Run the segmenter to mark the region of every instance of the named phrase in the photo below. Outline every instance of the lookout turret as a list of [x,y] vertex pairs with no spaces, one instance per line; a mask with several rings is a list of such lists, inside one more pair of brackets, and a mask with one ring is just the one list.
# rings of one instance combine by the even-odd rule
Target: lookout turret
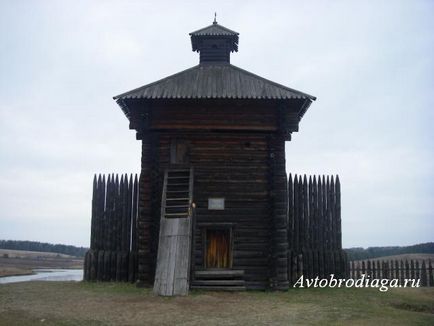
[[239,33],[231,30],[217,23],[216,19],[214,19],[213,24],[206,27],[190,33],[192,46],[192,50],[200,53],[200,63],[209,62],[223,62],[230,63],[230,53],[239,51],[238,50]]

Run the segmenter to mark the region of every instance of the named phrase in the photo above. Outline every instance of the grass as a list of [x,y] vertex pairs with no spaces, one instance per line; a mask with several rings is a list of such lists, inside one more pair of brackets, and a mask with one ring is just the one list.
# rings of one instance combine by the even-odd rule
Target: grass
[[287,292],[253,292],[227,293],[193,291],[189,297],[176,297],[166,298],[154,296],[150,289],[140,289],[131,284],[68,282],[26,282],[0,285],[0,325],[171,325],[289,325],[430,325],[434,325],[434,288],[404,289],[392,289],[384,293],[374,289],[292,289]]

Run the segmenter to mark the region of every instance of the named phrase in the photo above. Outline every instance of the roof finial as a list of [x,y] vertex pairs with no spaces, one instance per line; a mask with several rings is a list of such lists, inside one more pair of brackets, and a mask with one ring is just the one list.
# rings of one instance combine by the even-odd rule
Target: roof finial
[[216,12],[215,12],[213,24],[217,24],[216,18],[217,14]]

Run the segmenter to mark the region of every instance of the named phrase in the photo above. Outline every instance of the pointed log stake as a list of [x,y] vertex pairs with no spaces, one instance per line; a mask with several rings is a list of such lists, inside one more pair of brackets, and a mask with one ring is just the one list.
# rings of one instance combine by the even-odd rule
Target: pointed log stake
[[121,180],[123,183],[123,175],[116,175],[116,181],[114,193],[114,208],[113,206],[114,214],[114,219],[113,223],[114,226],[112,230],[113,234],[112,235],[112,242],[114,246],[114,250],[119,251],[122,249],[120,247],[121,243],[121,238],[122,234],[121,229],[122,209],[121,204],[122,206],[121,196],[122,194],[120,193],[121,189]]
[[331,250],[335,250],[337,249],[336,242],[337,242],[336,235],[336,211],[335,190],[335,184],[334,177],[332,174],[330,184],[330,216],[331,220],[330,235],[330,242]]
[[[121,198],[121,247],[121,251],[124,252],[128,249],[126,244],[127,240],[127,234],[126,236],[127,230],[127,225],[126,227],[127,221],[127,212],[128,206],[127,208],[128,188],[128,177],[125,173],[121,187],[122,187]],[[124,256],[122,253],[121,259],[124,260]],[[122,277],[124,276],[122,270]]]
[[330,219],[330,214],[331,216],[330,207],[330,181],[329,176],[327,176],[326,183],[326,229],[326,250],[329,250],[330,248],[330,224],[331,226]]
[[431,260],[429,260],[428,263],[428,286],[430,286],[430,287],[434,286],[434,281],[433,268]]
[[93,180],[93,189],[92,198],[91,219],[91,230],[90,245],[90,249],[95,249],[95,244],[96,236],[95,232],[96,224],[96,212],[97,192],[97,178],[95,173]]
[[101,191],[100,196],[101,194],[99,206],[100,206],[100,223],[99,236],[100,246],[99,250],[103,250],[105,245],[105,241],[104,230],[106,225],[107,213],[107,190],[110,176],[108,174],[107,179],[106,181],[105,179],[105,175],[103,175],[102,178]]
[[[313,229],[314,229],[313,206],[312,190],[313,186],[312,185],[312,180],[311,176],[309,176],[308,181],[308,185],[307,189],[308,195],[308,227],[309,242],[308,245],[309,250],[313,250],[314,234]],[[313,265],[309,266],[312,267],[312,266]]]
[[132,251],[135,252],[137,251],[137,226],[138,206],[138,177],[136,173],[134,181],[133,203],[133,209],[132,230]]
[[322,233],[323,237],[322,250],[326,250],[327,246],[327,211],[326,207],[327,203],[326,199],[327,197],[326,184],[326,180],[324,174],[322,177],[322,208],[321,206],[322,214],[322,224]]
[[[298,204],[299,216],[299,250],[301,253],[304,247],[304,203],[303,192],[303,186],[302,177],[303,176],[299,175],[298,184],[298,190],[299,200]],[[301,265],[302,267],[302,262]]]
[[[126,174],[125,173],[124,186],[124,209],[123,230],[124,235],[123,244],[123,251],[124,253],[122,259],[126,259],[125,252],[129,252],[129,234],[130,230],[128,229],[129,221],[130,216],[129,215],[130,205],[128,201],[131,199],[129,185],[128,179],[128,175]],[[123,277],[125,280],[125,271],[122,272],[124,273]]]
[[117,250],[119,251],[123,251],[124,249],[125,235],[125,228],[124,219],[126,218],[125,205],[125,179],[124,175],[121,175],[120,183],[119,186],[118,205],[117,210],[118,214],[117,219]]
[[336,208],[337,228],[337,240],[338,238],[337,248],[342,251],[342,231],[341,210],[341,189],[339,176],[337,174],[336,179]]
[[107,235],[110,225],[111,205],[111,196],[112,180],[112,176],[108,174],[107,179],[105,197],[105,206],[102,223],[102,250],[106,250],[110,249],[107,246],[108,242]]
[[426,286],[428,285],[427,276],[427,271],[426,267],[425,260],[422,261],[420,277],[421,281],[421,286]]
[[127,220],[127,251],[131,251],[131,235],[132,215],[133,210],[132,208],[133,202],[132,204],[133,198],[133,177],[131,173],[130,175],[128,187],[128,201]]
[[289,174],[288,181],[288,234],[288,242],[290,250],[294,250],[294,204],[293,191],[293,187],[292,174]]
[[105,219],[104,232],[104,250],[111,250],[111,243],[110,241],[113,216],[113,201],[114,175],[112,174],[110,175],[109,175],[107,180],[106,199]]
[[98,175],[97,182],[96,198],[95,217],[95,228],[94,232],[95,242],[95,250],[99,250],[100,244],[100,223],[101,225],[100,216],[100,207],[101,187],[102,180],[101,179],[101,175]]
[[304,221],[303,226],[303,237],[304,243],[303,248],[308,250],[309,246],[310,239],[309,228],[309,206],[308,185],[307,178],[306,174],[304,174],[303,181],[303,217]]
[[300,249],[300,241],[299,236],[300,238],[299,229],[299,224],[300,220],[299,215],[299,195],[298,182],[298,178],[297,173],[294,177],[294,249],[296,254],[298,254]]
[[95,202],[95,212],[94,210],[95,216],[95,225],[93,233],[95,247],[94,250],[98,250],[99,242],[99,237],[98,239],[99,233],[99,222],[100,224],[99,217],[99,204],[100,190],[101,176],[99,175],[98,174],[96,183]]

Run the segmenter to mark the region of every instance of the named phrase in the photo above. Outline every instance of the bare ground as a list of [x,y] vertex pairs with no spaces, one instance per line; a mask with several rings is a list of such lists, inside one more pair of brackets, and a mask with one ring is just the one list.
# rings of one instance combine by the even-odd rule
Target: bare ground
[[70,282],[26,282],[0,285],[0,325],[190,325],[375,325],[434,325],[434,288],[404,289],[391,289],[387,292],[383,293],[375,289],[292,289],[287,292],[242,292],[238,293],[194,292],[188,297],[165,298],[153,296],[149,289],[141,289],[129,284]]

